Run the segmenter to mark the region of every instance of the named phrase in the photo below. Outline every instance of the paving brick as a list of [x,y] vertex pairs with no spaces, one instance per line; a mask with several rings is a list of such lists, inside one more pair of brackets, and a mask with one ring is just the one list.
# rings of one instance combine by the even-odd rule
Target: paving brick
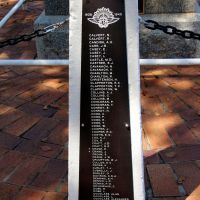
[[155,197],[159,197],[176,196],[180,196],[179,189],[178,191],[178,186],[176,183],[175,177],[171,168],[170,165],[166,164],[153,164],[151,165],[147,165],[147,168],[149,176],[153,191]]
[[170,87],[171,87],[176,90],[179,91],[184,91],[192,89],[194,86],[194,85],[193,81],[184,79],[185,78],[177,78],[179,79],[174,79],[177,81],[171,84],[170,83]]
[[142,132],[142,140],[143,150],[148,150],[150,148],[148,143],[148,139],[143,129]]
[[29,156],[15,171],[7,180],[7,182],[17,185],[26,185],[32,182],[33,180],[36,176],[43,168],[47,162],[48,160],[47,158],[39,157],[35,157]]
[[165,198],[152,198],[149,200],[179,200],[175,197],[165,197],[167,198],[163,197]]
[[[160,154],[163,160],[168,163],[173,162],[181,161],[185,161],[200,160],[200,145],[189,145],[185,146],[180,146],[173,148],[161,151]],[[172,152],[174,156],[168,156],[172,154]]]
[[196,137],[198,139],[199,139],[200,142],[200,120],[198,119],[199,120],[194,120],[189,122],[188,124],[187,122],[187,126],[191,129],[193,133]]
[[68,138],[68,124],[64,122],[63,122],[54,129],[51,132],[47,139],[47,141],[51,143],[63,145],[67,142]]
[[196,163],[199,168],[200,168],[200,160],[196,160]]
[[58,120],[67,121],[68,117],[68,110],[66,109],[61,109],[63,110],[58,110],[58,111],[53,117],[53,118]]
[[141,99],[142,105],[142,107],[144,111],[144,113],[158,115],[160,115],[164,113],[164,111],[160,101],[158,98],[158,97],[151,98],[149,97],[144,97]]
[[62,160],[51,160],[48,164],[46,168],[44,170],[35,180],[32,184],[32,186],[33,186],[45,189],[49,191],[55,191],[55,190],[57,187],[62,178],[66,175],[67,169],[67,162]]
[[26,81],[29,80],[24,77],[20,76],[16,76],[15,78],[9,79],[5,81],[0,83],[0,90],[2,91],[6,91],[13,88],[17,87],[24,84],[22,83]]
[[58,159],[64,160],[68,160],[68,150],[66,147],[65,150],[64,148],[62,152],[58,157]]
[[0,146],[0,160],[2,156],[7,152],[8,152],[8,149],[4,148]]
[[178,112],[180,116],[184,119],[188,121],[194,120],[198,120],[199,118],[199,116],[195,110],[191,109],[184,109]]
[[[12,72],[13,70],[16,74],[21,75],[25,75],[33,71],[34,71],[34,70],[36,66],[29,66],[28,68],[25,66],[14,66],[16,67],[12,68]],[[17,44],[24,48],[25,47],[26,47],[28,46],[24,43],[20,43],[22,44]]]
[[180,162],[178,163],[172,163],[171,165],[173,168],[178,177],[182,177],[184,178],[183,183],[182,183],[188,195],[190,195],[192,192],[192,195],[199,195],[200,197],[200,187],[199,183],[200,179],[200,170],[194,163],[190,162]]
[[26,101],[23,100],[16,97],[14,99],[10,99],[6,98],[7,99],[2,100],[2,103],[6,105],[11,107],[16,108],[19,106],[20,106],[26,102]]
[[180,124],[180,125],[173,128],[171,128],[167,130],[171,138],[173,138],[173,141],[177,144],[198,144],[198,142],[195,136],[194,136],[192,131],[184,124]]
[[[2,66],[0,70],[0,74],[5,74],[3,73],[7,72],[11,71],[9,66]],[[1,31],[2,31],[2,30],[1,29]]]
[[35,51],[32,49],[28,49],[20,55],[19,59],[24,59],[33,58],[37,55]]
[[41,119],[35,126],[34,126],[26,132],[23,136],[25,138],[33,140],[38,140],[38,141],[45,138],[49,135],[51,130],[57,126],[58,122],[52,119],[46,118]]
[[183,101],[196,111],[198,113],[200,113],[200,96],[197,95],[190,91],[186,91],[188,92],[179,92],[178,95],[182,100]]
[[11,151],[7,153],[3,155],[3,156],[0,160],[0,180],[6,179],[7,175],[8,177],[9,175],[20,163],[26,159],[26,156],[23,154],[19,152],[15,151]]
[[16,75],[15,73],[11,71],[8,71],[2,74],[0,74],[0,78],[6,79],[10,79],[14,77],[16,77],[17,73]]
[[1,129],[6,126],[10,124],[18,119],[24,115],[24,113],[15,109],[13,109],[8,111],[2,115],[0,115],[0,129]]
[[65,93],[61,92],[55,90],[53,91],[53,90],[51,91],[47,93],[46,93],[38,98],[34,101],[35,103],[45,105],[49,105],[53,103],[63,96],[64,94]]
[[57,191],[61,193],[63,193],[67,194],[68,192],[68,183],[67,176],[63,181],[62,179],[60,183],[59,183]]
[[3,53],[0,53],[0,59],[9,59],[9,57],[5,52],[1,52]]
[[23,142],[18,145],[16,149],[22,152],[26,152],[34,155],[45,156],[43,157],[53,158],[57,157],[61,152],[62,151],[62,147],[58,145],[45,143],[41,142],[37,142],[26,140],[23,141]]
[[42,81],[45,77],[45,76],[35,71],[33,71],[29,73],[24,76],[29,79],[34,79],[40,81]]
[[8,133],[12,135],[19,136],[23,134],[23,133],[29,129],[35,124],[38,122],[39,118],[34,117],[29,115],[26,115],[16,121],[9,125],[3,129],[6,133]]
[[13,198],[17,193],[19,189],[19,187],[14,185],[4,184],[6,183],[0,183],[0,199],[3,200],[12,200]]
[[0,146],[3,147],[4,147],[8,149],[12,149],[19,144],[22,140],[21,138],[8,134],[4,133],[0,131]]
[[186,200],[200,200],[200,196],[189,196],[184,199]]
[[[58,88],[58,90],[67,93],[69,92],[69,85],[68,82],[64,85]],[[68,81],[68,80],[67,80]]]
[[189,109],[188,108],[174,93],[168,93],[164,95],[159,95],[159,97],[164,107],[167,112],[181,112]]
[[197,69],[196,70],[197,66],[178,66],[176,70],[177,71],[178,71],[180,75],[186,75],[187,76],[192,75],[192,77],[195,75],[199,75],[199,73]]
[[167,85],[172,85],[176,83],[180,78],[181,77],[175,76],[177,77],[166,76],[161,78],[163,79],[163,80],[169,84]]
[[0,104],[0,115],[1,115],[6,112],[12,109],[12,107],[4,105],[5,104]]
[[48,79],[43,81],[42,84],[48,87],[55,88],[53,89],[57,89],[62,86],[63,86],[66,81],[65,79],[59,78],[51,78],[53,79]]
[[45,193],[44,191],[34,190],[35,189],[24,188],[19,194],[16,199],[17,200],[42,200],[43,196],[44,198]]
[[154,79],[150,78],[146,78],[145,76],[145,82],[147,95],[146,96],[150,97],[154,97],[162,95],[165,95],[173,92],[173,88],[172,90],[165,81],[153,78]]
[[157,164],[161,163],[161,162],[158,152],[153,150],[149,150],[147,151],[143,151],[144,159],[144,161],[146,165],[149,164]]
[[[148,192],[149,190],[152,191],[151,188],[150,182],[148,176],[147,170],[145,166],[144,169],[144,180],[145,188],[146,196],[148,196]],[[151,195],[152,197],[152,194]]]
[[173,145],[172,141],[171,141],[169,136],[162,122],[161,123],[162,117],[149,117],[146,115],[147,116],[143,116],[143,127],[145,131],[146,136],[147,136],[152,149],[163,148],[169,147]]
[[68,66],[47,66],[40,68],[39,71],[41,74],[48,76],[54,77],[58,77],[67,78],[68,74]]
[[61,194],[53,192],[48,192],[45,196],[44,200],[65,200],[67,196],[66,194]]
[[[27,90],[28,90],[33,87],[33,84],[35,84],[35,80],[31,82],[29,79],[28,81],[26,80],[25,79],[23,84],[14,85],[16,86],[12,87],[11,87],[6,90],[3,91],[3,93],[1,93],[1,96],[7,98],[12,98],[26,91]],[[22,79],[23,81],[23,78]]]
[[56,102],[55,105],[56,105],[61,109],[67,109],[68,107],[68,95],[67,94],[65,95]]
[[34,104],[34,103],[29,102],[25,104],[18,108],[21,110],[25,112],[36,116],[45,117],[52,117],[57,111],[57,110],[51,107],[48,107],[46,110],[43,105]]
[[158,66],[156,69],[152,70],[152,74],[156,76],[157,77],[168,76],[173,75],[177,75],[178,74],[177,71],[173,70],[172,67],[173,66],[168,67]]
[[152,198],[149,200],[184,200],[188,197],[167,197],[165,198]]
[[42,95],[49,90],[48,89],[48,88],[44,86],[38,85],[37,86],[27,91],[26,91],[18,96],[19,98],[27,100],[33,100]]

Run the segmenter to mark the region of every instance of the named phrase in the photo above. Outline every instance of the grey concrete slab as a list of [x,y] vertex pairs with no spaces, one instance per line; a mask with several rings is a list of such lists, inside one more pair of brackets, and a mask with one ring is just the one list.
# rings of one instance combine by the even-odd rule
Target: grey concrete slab
[[69,15],[69,0],[45,0],[45,14],[48,15]]
[[147,14],[172,13],[190,13],[197,12],[198,9],[198,5],[196,1],[194,0],[144,0],[144,13]]

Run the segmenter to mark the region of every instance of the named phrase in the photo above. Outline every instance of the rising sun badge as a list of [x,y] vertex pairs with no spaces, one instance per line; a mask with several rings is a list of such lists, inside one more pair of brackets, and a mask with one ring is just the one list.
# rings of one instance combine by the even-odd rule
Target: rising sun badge
[[113,14],[114,13],[110,11],[109,8],[105,8],[104,7],[97,9],[97,10],[94,14],[92,18],[88,18],[88,22],[89,21],[92,23],[96,24],[101,28],[107,28],[109,25],[114,23],[118,21],[121,18],[115,18]]

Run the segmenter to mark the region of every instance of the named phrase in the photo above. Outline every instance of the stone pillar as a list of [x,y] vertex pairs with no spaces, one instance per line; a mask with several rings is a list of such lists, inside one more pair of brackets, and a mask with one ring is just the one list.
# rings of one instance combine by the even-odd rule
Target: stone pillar
[[[195,0],[144,0],[144,15],[142,16],[145,20],[150,19],[154,20],[158,22],[163,25],[171,25],[183,30],[190,30],[195,32],[200,33],[200,19],[199,6]],[[168,35],[158,30],[154,31],[149,30],[144,27],[140,24],[140,52],[141,58],[196,58],[200,57],[200,41],[196,40],[190,40],[182,38],[179,36],[174,36]]]
[[[69,23],[66,23],[65,25],[53,32],[47,35],[36,39],[37,54],[37,58],[40,59],[66,59],[68,58],[69,50],[68,38],[69,34]],[[34,28],[37,29],[43,28],[52,24],[63,21],[64,20],[69,17],[69,0],[45,0],[45,9],[42,14],[38,17],[34,24]]]

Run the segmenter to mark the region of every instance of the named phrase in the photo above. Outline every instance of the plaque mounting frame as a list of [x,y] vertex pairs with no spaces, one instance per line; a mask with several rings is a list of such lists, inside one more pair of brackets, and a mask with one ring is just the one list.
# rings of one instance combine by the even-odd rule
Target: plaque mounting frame
[[[81,80],[81,55],[82,33],[82,0],[70,0],[70,17],[69,48],[69,143],[68,182],[68,200],[78,200],[79,188],[79,160],[80,152],[79,154],[80,142],[80,102]],[[125,3],[126,19],[126,34],[128,73],[129,94],[130,116],[130,124],[131,132],[131,142],[132,150],[131,148],[132,155],[134,195],[134,200],[144,200],[145,198],[144,186],[143,163],[142,143],[141,124],[140,94],[140,81],[139,58],[139,35],[138,12],[138,0],[126,0]]]

